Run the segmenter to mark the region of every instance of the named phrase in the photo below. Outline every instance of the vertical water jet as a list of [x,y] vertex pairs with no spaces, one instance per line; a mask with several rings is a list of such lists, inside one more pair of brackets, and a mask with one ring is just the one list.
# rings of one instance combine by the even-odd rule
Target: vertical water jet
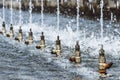
[[22,16],[21,5],[21,0],[19,0],[19,23],[21,27],[22,21]]
[[[57,0],[57,29],[58,33],[59,33],[60,27],[60,17],[59,19],[60,15],[60,9],[59,4],[59,0]],[[58,35],[59,35],[59,34],[58,34]]]
[[32,0],[30,0],[29,3],[29,15],[30,13],[29,21],[31,25],[32,23],[32,9],[33,5],[32,4]]
[[100,19],[101,31],[101,44],[103,44],[103,31],[104,33],[103,28],[103,8],[104,4],[103,0],[101,0],[100,5],[100,10],[101,14]]
[[43,23],[44,17],[43,13],[44,14],[43,12],[44,10],[43,0],[41,0],[41,26],[43,26],[44,22]]
[[11,0],[11,24],[13,24],[13,0]]
[[80,7],[80,0],[77,0],[77,18],[76,16],[77,22],[77,30],[76,28],[78,34],[79,28],[79,20],[80,14],[79,16],[80,10],[79,11]]
[[3,23],[5,20],[5,0],[3,0]]

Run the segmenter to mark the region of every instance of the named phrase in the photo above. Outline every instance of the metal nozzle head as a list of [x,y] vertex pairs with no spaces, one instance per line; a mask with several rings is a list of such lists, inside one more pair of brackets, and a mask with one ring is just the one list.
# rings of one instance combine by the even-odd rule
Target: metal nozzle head
[[76,45],[79,45],[79,41],[76,41]]
[[101,49],[103,49],[103,45],[101,45]]
[[30,27],[30,32],[32,32],[32,29]]
[[103,48],[103,45],[101,45],[101,47],[99,51],[99,54],[103,56],[104,56],[104,52],[105,52]]
[[11,25],[10,30],[13,30],[13,27]]
[[79,52],[80,48],[79,43],[80,42],[76,41],[75,50],[78,50]]
[[57,40],[59,40],[59,36],[57,36]]
[[20,28],[21,30],[21,25]]
[[59,36],[57,36],[56,45],[60,45],[61,44],[59,38]]
[[42,32],[42,37],[44,34],[44,32]]
[[44,33],[42,31],[41,40],[44,40]]
[[10,24],[11,27],[14,25]]
[[10,24],[10,30],[13,30],[13,26],[14,25]]
[[4,20],[3,23],[4,24],[5,24]]
[[19,31],[21,34],[22,32],[21,25]]
[[5,23],[4,20],[2,26],[5,27]]

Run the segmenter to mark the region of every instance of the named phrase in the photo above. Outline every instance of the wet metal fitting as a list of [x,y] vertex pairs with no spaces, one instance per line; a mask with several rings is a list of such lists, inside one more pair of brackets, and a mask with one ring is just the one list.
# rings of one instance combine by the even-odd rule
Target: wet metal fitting
[[56,45],[56,55],[59,56],[61,55],[61,40],[60,42],[59,36],[57,36]]
[[99,51],[99,63],[106,63],[106,60],[104,52],[105,54],[105,52],[103,48],[103,45],[101,45],[101,49]]
[[43,31],[42,34],[40,38],[41,38],[40,43],[41,44],[36,46],[37,49],[40,49],[43,48],[41,49],[45,48],[45,39]]
[[81,59],[80,48],[78,41],[77,40],[75,47],[74,55],[70,57],[70,59],[68,60],[72,61],[70,62],[81,63]]
[[14,32],[12,24],[11,25],[9,34],[7,34],[7,37],[13,38],[14,36]]
[[0,33],[5,36],[6,36],[6,33],[5,22],[3,22],[2,27],[2,31]]
[[56,49],[54,50],[53,48],[51,51],[52,54],[56,54],[58,56],[62,55],[61,54],[61,42],[59,38],[59,36],[57,36],[56,45]]
[[28,44],[26,45],[31,44],[33,43],[33,33],[31,28],[30,27],[29,37],[28,35],[28,40],[24,42],[26,43],[24,44]]
[[22,30],[20,25],[20,27],[19,32],[17,37],[14,39],[20,42],[23,40],[23,35]]
[[81,58],[80,49],[79,42],[77,40],[75,47],[75,53],[74,51],[75,55],[75,62],[77,63],[81,63]]
[[106,60],[104,52],[105,52],[103,48],[103,45],[101,45],[101,49],[99,51],[99,73],[102,75],[106,75],[107,73],[106,74],[106,69],[104,65],[106,62]]
[[106,60],[104,52],[105,54],[105,52],[103,48],[103,45],[101,45],[101,49],[99,51],[99,70],[100,76],[104,76],[107,75],[107,72],[105,71],[111,67],[113,63],[112,62],[108,63],[106,63]]

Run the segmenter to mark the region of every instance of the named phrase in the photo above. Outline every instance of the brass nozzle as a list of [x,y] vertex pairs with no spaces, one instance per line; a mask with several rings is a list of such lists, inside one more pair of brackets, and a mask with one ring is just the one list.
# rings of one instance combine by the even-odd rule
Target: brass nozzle
[[41,35],[42,33],[41,37],[41,40],[44,40],[44,33],[42,31]]
[[57,40],[59,40],[59,36],[57,36]]
[[75,55],[75,63],[81,63],[81,58],[80,49],[79,42],[77,40],[75,47],[75,53],[74,51]]
[[22,30],[20,25],[19,32],[20,33],[22,33]]
[[30,30],[28,39],[27,43],[24,44],[29,44],[33,43],[33,35],[31,27]]
[[2,27],[2,32],[1,32],[5,37],[6,35],[6,33],[5,22],[3,22]]
[[30,27],[29,37],[32,37],[33,36],[32,29]]
[[22,41],[23,37],[21,26],[20,25],[18,36],[16,39],[17,40],[20,42]]
[[13,30],[13,26],[14,25],[10,24],[10,30]]
[[32,32],[32,29],[30,27],[30,32]]
[[59,36],[57,36],[56,45],[60,45],[61,44],[59,38]]
[[5,27],[5,22],[3,22],[2,26]]
[[77,40],[75,47],[76,52],[77,51],[81,51],[80,50],[79,42]]
[[104,52],[103,45],[101,45],[101,49],[99,51],[99,55],[104,56],[105,50]]
[[105,54],[105,52],[103,48],[103,45],[101,45],[101,49],[99,51],[99,63],[106,63],[106,60],[104,52]]
[[44,32],[41,33],[43,37],[44,33]]

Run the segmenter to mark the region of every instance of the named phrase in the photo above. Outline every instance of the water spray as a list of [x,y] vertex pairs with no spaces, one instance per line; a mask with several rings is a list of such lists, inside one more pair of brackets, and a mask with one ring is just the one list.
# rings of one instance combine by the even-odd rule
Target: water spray
[[41,26],[43,26],[44,22],[43,21],[44,17],[43,13],[44,9],[43,0],[41,0]]
[[13,7],[12,9],[13,5],[13,0],[11,0],[11,24],[13,24]]
[[5,20],[5,0],[3,0],[3,23]]
[[22,21],[22,17],[21,12],[22,14],[21,9],[21,0],[19,0],[19,20],[20,18],[19,23],[21,27]]

